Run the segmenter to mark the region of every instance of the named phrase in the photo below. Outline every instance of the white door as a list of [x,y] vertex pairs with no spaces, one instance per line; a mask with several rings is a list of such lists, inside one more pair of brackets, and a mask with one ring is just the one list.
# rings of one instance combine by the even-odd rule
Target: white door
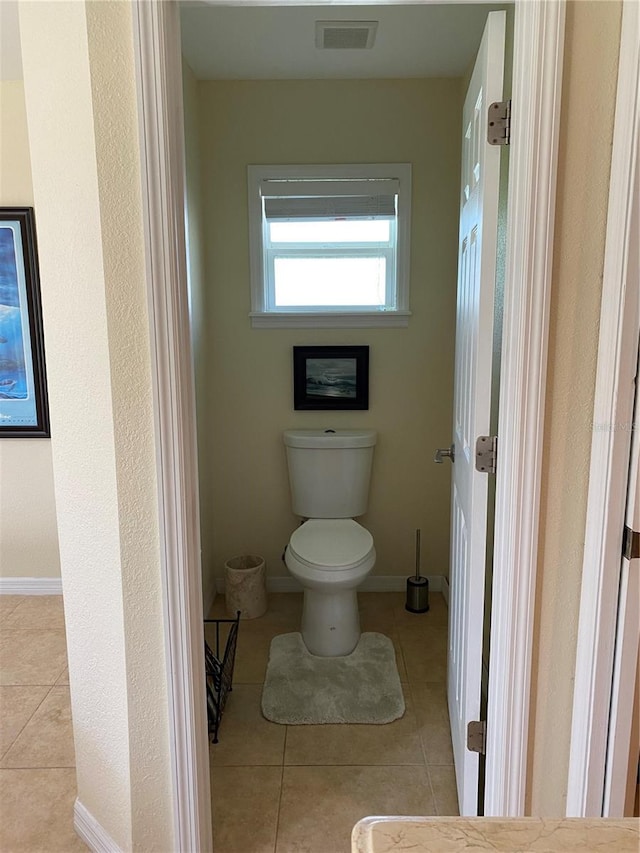
[[[624,817],[625,805],[629,775],[636,776],[638,764],[638,744],[632,741],[632,726],[640,636],[640,558],[633,532],[640,533],[640,431],[636,426],[633,432],[629,478],[629,486],[625,524],[630,541],[629,552],[622,558],[616,640],[604,793],[603,817]],[[636,387],[634,420],[636,424],[640,413],[640,394],[636,375]]]
[[449,643],[448,648],[448,697],[460,815],[477,815],[478,777],[478,753],[467,750],[467,728],[469,721],[480,720],[480,708],[488,474],[475,471],[475,439],[489,433],[492,355],[493,313],[496,263],[500,149],[487,143],[487,109],[490,104],[502,98],[505,29],[505,12],[491,12],[488,18],[463,109],[462,180],[459,243],[454,412],[454,438],[455,453],[452,488]]
[[[621,567],[617,625],[604,790],[603,817],[623,817],[629,775],[637,773],[637,743],[632,745],[632,725],[640,635],[640,557],[635,544],[623,558]],[[631,432],[631,444],[625,524],[628,531],[636,531],[636,537],[640,532],[640,430],[637,423],[640,418],[640,345],[635,376],[635,398],[631,423],[615,425],[620,429],[625,428]],[[640,164],[636,168],[634,192],[629,231],[629,260],[626,271],[626,289],[625,312],[627,318],[634,317],[636,330],[640,313],[640,273],[637,262],[640,248]],[[628,386],[620,391],[621,395],[630,390]]]

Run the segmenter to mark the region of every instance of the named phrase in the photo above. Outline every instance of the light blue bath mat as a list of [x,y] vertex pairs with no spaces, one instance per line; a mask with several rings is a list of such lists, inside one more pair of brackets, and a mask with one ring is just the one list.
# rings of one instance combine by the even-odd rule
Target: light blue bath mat
[[392,641],[381,633],[362,633],[356,649],[349,656],[333,657],[321,657],[313,655],[307,650],[300,633],[292,633],[275,636],[271,643],[269,659],[262,697],[262,712],[267,719],[277,723],[291,725],[318,724],[385,724],[404,716],[405,706]]

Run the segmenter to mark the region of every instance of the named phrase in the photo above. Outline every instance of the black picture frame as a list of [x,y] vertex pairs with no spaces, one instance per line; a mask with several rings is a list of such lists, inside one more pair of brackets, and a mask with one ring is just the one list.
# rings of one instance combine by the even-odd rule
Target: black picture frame
[[367,410],[369,406],[369,346],[293,346],[294,410]]
[[34,212],[32,207],[0,207],[0,438],[50,438],[50,432],[41,301]]

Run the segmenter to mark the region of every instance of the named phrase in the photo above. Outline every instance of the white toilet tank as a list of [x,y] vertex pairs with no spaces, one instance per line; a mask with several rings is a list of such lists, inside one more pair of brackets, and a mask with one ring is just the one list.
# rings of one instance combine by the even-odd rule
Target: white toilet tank
[[296,515],[307,518],[353,518],[365,513],[367,508],[372,458],[377,436],[374,430],[289,430],[284,432],[293,510]]

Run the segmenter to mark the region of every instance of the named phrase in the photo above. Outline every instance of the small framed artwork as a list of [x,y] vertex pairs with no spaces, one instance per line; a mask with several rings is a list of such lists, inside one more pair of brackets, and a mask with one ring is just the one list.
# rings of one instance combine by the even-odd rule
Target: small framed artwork
[[35,437],[50,437],[39,279],[34,217],[32,208],[6,208],[0,208],[0,438]]
[[368,410],[369,346],[293,346],[294,397],[294,409],[299,410]]

